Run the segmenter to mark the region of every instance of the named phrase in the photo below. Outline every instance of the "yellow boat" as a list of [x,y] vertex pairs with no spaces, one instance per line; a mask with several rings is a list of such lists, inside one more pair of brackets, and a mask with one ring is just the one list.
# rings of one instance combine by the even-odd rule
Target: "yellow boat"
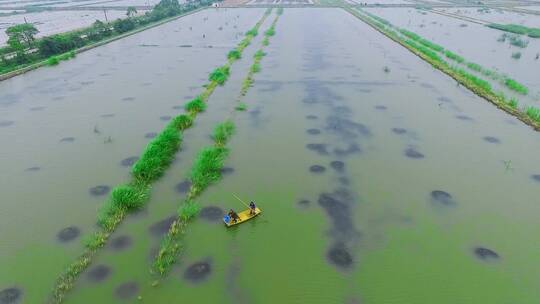
[[223,220],[226,226],[229,227],[245,222],[255,217],[261,213],[262,212],[259,208],[255,208],[255,212],[254,214],[250,214],[250,209],[245,210],[238,213],[239,219],[235,222],[227,215],[223,216]]

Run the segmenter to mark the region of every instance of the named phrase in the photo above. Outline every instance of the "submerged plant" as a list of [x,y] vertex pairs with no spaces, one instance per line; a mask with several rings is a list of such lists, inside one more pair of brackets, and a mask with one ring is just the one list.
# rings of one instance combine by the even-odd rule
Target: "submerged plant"
[[511,56],[512,58],[517,60],[521,58],[521,52],[513,52]]
[[262,51],[263,50],[258,50],[254,55],[254,57],[256,60],[260,60],[267,54]]
[[229,120],[225,122],[217,125],[215,129],[214,128],[213,138],[217,146],[224,146],[233,134],[235,129],[235,124],[231,121]]
[[463,63],[465,61],[464,58],[450,51],[446,50],[444,53],[446,57],[455,61],[459,63]]
[[528,93],[528,88],[522,84],[513,79],[509,78],[506,78],[504,82],[505,85],[512,90],[524,95],[527,95]]
[[265,36],[270,37],[275,35],[275,31],[274,27],[270,27],[269,29],[265,31]]
[[245,35],[247,36],[251,36],[254,37],[258,35],[258,30],[256,28],[252,28],[254,29],[249,29],[251,30],[247,31]]
[[234,108],[238,111],[246,111],[247,109],[247,105],[244,103],[242,102],[240,103]]
[[383,70],[385,73],[389,73],[390,72],[390,68],[388,66],[384,66]]
[[250,71],[253,73],[257,73],[261,71],[261,69],[260,64],[256,63],[254,63],[251,67]]

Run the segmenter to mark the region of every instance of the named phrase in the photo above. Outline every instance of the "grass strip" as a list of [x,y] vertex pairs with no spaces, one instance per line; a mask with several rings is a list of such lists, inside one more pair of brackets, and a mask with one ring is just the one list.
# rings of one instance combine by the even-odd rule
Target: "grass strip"
[[[49,303],[62,303],[68,291],[72,289],[77,278],[91,263],[95,255],[106,243],[108,239],[129,212],[136,210],[145,205],[149,198],[151,184],[161,176],[170,165],[181,144],[183,131],[191,127],[198,113],[204,111],[208,97],[212,94],[216,87],[226,81],[228,76],[223,80],[222,76],[216,77],[214,71],[209,75],[210,83],[205,86],[205,90],[198,97],[186,104],[185,109],[188,114],[177,115],[147,146],[139,159],[132,168],[132,180],[127,184],[118,186],[113,189],[109,198],[101,208],[98,214],[99,229],[85,240],[85,251],[72,263],[66,269],[57,280],[52,292]],[[253,28],[257,30],[267,18],[268,14],[266,12]],[[248,43],[254,36],[247,35]],[[225,65],[228,74],[230,62]],[[224,72],[223,67],[219,67],[220,71]]]
[[[194,203],[194,200],[206,189],[212,184],[220,180],[224,162],[229,153],[229,149],[225,147],[235,132],[235,126],[232,120],[229,119],[224,122],[217,125],[212,136],[214,143],[212,146],[204,148],[200,151],[192,168],[190,179],[191,183],[191,187],[184,201],[180,210],[193,207],[185,207]],[[151,271],[162,276],[166,275],[177,260],[183,248],[181,242],[182,238],[186,231],[189,221],[193,219],[195,212],[189,214],[194,215],[187,217],[182,217],[182,212],[179,211],[178,216],[171,225],[167,234],[162,241],[158,253],[155,258]],[[249,85],[243,85],[239,94],[236,109],[243,104],[240,99],[245,95],[253,82],[253,75],[260,70],[260,62],[265,55],[263,50],[266,45],[263,40],[262,47],[255,53],[253,63],[246,76],[243,83],[249,83]],[[278,13],[271,25],[272,32],[265,31],[265,39],[275,34],[275,26],[282,13],[278,11]],[[154,286],[160,284],[158,279],[151,284]]]
[[[537,115],[540,111],[538,108],[532,107],[525,109],[519,109],[517,105],[518,103],[516,99],[512,99],[508,100],[502,93],[495,93],[488,82],[460,68],[453,67],[439,57],[435,57],[413,41],[396,35],[394,31],[386,26],[381,27],[379,22],[373,19],[362,10],[354,10],[344,6],[345,10],[374,28],[375,29],[401,45],[433,66],[451,77],[464,86],[479,96],[490,102],[499,108],[516,117],[537,131],[540,131],[540,119]],[[479,65],[471,65],[476,69]]]

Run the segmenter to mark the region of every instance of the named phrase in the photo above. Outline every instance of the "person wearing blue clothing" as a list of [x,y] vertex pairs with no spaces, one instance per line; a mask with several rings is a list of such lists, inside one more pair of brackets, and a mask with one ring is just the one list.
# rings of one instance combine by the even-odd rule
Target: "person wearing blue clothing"
[[254,202],[252,200],[249,205],[250,209],[250,215],[254,215],[256,212],[256,206]]

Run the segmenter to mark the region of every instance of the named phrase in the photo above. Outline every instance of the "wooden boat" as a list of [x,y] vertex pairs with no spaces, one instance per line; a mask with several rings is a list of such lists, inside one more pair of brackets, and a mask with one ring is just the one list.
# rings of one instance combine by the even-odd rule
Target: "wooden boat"
[[262,211],[258,208],[256,208],[254,214],[250,214],[250,209],[244,210],[238,213],[239,219],[235,222],[227,215],[223,216],[223,220],[226,226],[229,227],[239,224],[243,223],[255,217],[261,213]]

